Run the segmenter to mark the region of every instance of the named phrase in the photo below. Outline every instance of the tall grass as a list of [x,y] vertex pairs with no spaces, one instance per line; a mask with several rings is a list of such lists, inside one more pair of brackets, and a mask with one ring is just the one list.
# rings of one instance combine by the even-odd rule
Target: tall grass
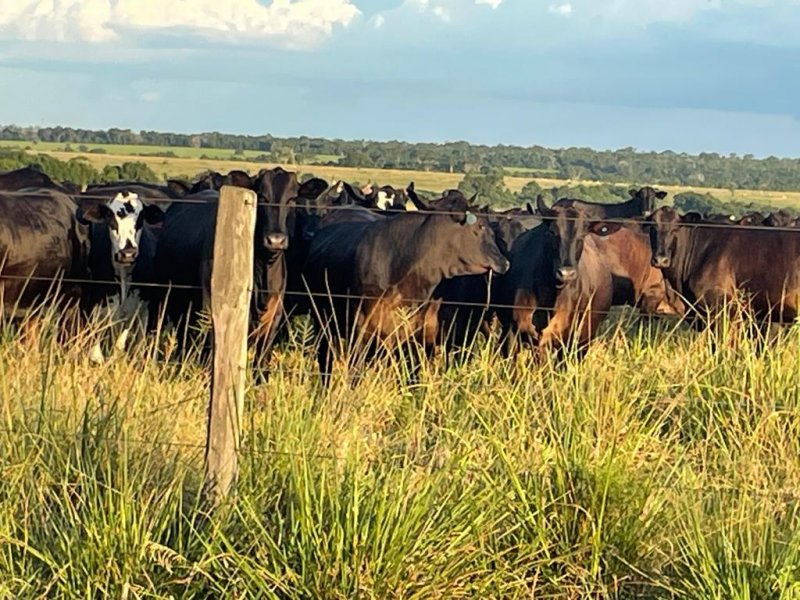
[[[797,329],[782,330],[766,349],[728,332],[697,334],[671,324],[615,319],[582,363],[568,358],[564,366],[500,359],[494,344],[478,344],[466,363],[425,365],[413,384],[398,380],[396,366],[385,362],[370,368],[350,386],[346,377],[334,377],[330,390],[320,389],[307,333],[301,330],[275,356],[269,381],[249,386],[242,466],[236,502],[212,522],[201,519],[198,511],[208,377],[196,361],[175,362],[168,337],[138,340],[126,353],[114,352],[111,329],[90,330],[63,343],[51,313],[34,323],[0,328],[0,597],[234,598],[800,598],[800,403]],[[99,339],[111,355],[104,365],[93,364],[88,354]]]

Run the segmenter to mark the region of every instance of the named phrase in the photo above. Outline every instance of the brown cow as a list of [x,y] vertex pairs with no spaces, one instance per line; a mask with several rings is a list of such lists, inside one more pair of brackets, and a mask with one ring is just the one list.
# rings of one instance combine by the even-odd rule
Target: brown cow
[[672,207],[662,207],[652,214],[649,228],[653,253],[653,265],[662,269],[675,290],[695,306],[701,317],[710,317],[727,302],[734,300],[741,291],[746,294],[757,317],[785,323],[795,320],[800,302],[800,232],[783,230],[739,228],[704,228],[694,215],[681,215]]
[[[663,276],[650,266],[651,258],[646,237],[637,223],[629,222],[624,225],[619,222],[621,218],[637,216],[643,204],[597,205],[577,201],[559,202],[551,209],[538,200],[539,210],[548,222],[525,233],[514,244],[511,254],[512,268],[506,276],[498,279],[494,299],[505,340],[504,347],[506,354],[514,347],[518,336],[531,345],[541,345],[543,331],[548,330],[543,346],[550,346],[557,340],[566,340],[578,314],[590,309],[588,325],[577,337],[584,342],[588,342],[612,303],[640,304],[647,312],[679,313],[681,308],[665,286]],[[555,307],[556,321],[549,327],[550,314]],[[584,267],[579,266],[587,249],[589,253]]]

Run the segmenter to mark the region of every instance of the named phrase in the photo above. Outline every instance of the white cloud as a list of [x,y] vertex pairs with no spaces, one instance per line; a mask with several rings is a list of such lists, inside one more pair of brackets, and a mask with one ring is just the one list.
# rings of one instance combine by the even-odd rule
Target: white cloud
[[148,91],[140,94],[139,99],[144,102],[150,103],[157,102],[160,98],[160,93],[155,91]]
[[254,0],[0,0],[0,37],[38,41],[84,41],[96,43],[122,41],[135,34],[135,30],[156,31],[177,30],[212,39],[263,41],[294,47],[311,45],[330,34],[335,26],[347,26],[360,12],[351,0],[274,0],[266,6]]
[[379,14],[374,18],[373,22],[374,28],[378,29],[382,28],[385,23],[385,19],[384,15]]
[[504,0],[405,0],[404,4],[398,9],[386,13],[401,11],[405,8],[411,8],[423,13],[430,13],[437,17],[443,21],[447,22],[451,21],[454,15],[459,15],[469,8],[482,5],[495,9],[501,5]]
[[565,17],[569,17],[573,12],[573,7],[571,3],[567,2],[562,4],[554,4],[549,6],[548,11],[553,14],[559,15]]

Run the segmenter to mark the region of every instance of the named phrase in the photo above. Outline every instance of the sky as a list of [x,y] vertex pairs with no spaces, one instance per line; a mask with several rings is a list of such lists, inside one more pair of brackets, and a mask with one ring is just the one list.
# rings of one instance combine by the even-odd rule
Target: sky
[[217,131],[246,134],[301,135],[355,139],[426,141],[466,140],[473,143],[668,150],[800,157],[800,0],[0,0],[0,122],[24,125],[59,125],[88,128],[114,127],[183,132]]

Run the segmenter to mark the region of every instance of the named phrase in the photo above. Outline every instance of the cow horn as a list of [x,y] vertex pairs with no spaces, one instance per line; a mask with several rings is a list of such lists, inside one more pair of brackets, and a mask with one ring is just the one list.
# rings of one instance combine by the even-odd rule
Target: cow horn
[[546,214],[550,210],[544,200],[544,196],[542,194],[538,194],[536,198],[536,202],[537,210],[542,214]]

